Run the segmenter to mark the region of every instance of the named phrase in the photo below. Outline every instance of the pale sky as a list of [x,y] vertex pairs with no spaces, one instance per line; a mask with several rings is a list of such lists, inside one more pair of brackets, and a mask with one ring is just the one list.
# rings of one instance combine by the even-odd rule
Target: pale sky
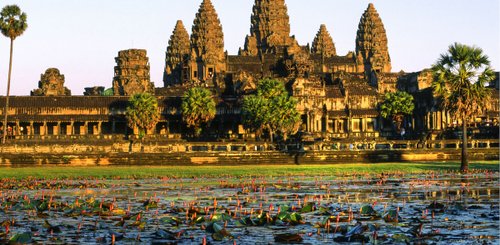
[[[1,0],[0,7],[10,4],[17,4],[28,16],[28,30],[15,40],[11,95],[29,95],[30,91],[37,88],[40,76],[47,68],[54,67],[59,68],[66,79],[65,85],[72,90],[72,95],[83,95],[84,87],[99,86],[111,87],[115,63],[114,59],[120,50],[138,48],[147,50],[151,66],[151,78],[157,88],[164,86],[162,81],[165,53],[169,38],[178,19],[182,20],[190,34],[194,18],[202,0],[52,0]],[[499,0],[286,0],[292,33],[302,46],[311,43],[321,24],[325,24],[333,38],[339,56],[355,49],[355,38],[359,20],[369,3],[373,2],[387,30],[389,50],[392,61],[393,72],[405,71],[411,72],[430,67],[451,43],[457,42],[481,47],[489,57],[495,70],[500,70],[500,14]],[[226,50],[231,54],[237,54],[238,48],[243,46],[250,27],[250,17],[254,0],[212,0],[223,27]],[[9,56],[9,39],[2,36],[0,40],[0,96],[5,94]]]

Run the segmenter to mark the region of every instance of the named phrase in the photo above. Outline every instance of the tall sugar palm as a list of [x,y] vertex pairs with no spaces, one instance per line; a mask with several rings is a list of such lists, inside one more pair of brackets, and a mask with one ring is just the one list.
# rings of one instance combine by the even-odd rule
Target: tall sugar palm
[[198,137],[201,133],[202,125],[208,123],[215,118],[216,114],[216,103],[213,98],[212,92],[207,89],[199,87],[189,89],[183,96],[181,107],[182,111],[182,119],[186,122],[187,126],[194,130],[194,135]]
[[4,127],[3,134],[2,143],[5,143],[7,133],[8,129],[7,124],[9,104],[10,87],[11,79],[12,64],[13,52],[13,47],[14,41],[18,36],[22,35],[27,28],[27,15],[23,12],[21,12],[20,8],[16,5],[6,5],[0,13],[0,29],[3,35],[10,38],[10,55],[8,75],[7,89],[6,96],[4,112],[4,121],[3,123]]
[[437,62],[432,67],[435,78],[432,85],[435,93],[442,103],[443,108],[451,113],[456,118],[462,120],[462,143],[461,172],[468,172],[467,137],[467,125],[470,120],[482,113],[482,109],[488,96],[488,91],[484,86],[494,79],[495,75],[490,66],[489,58],[483,52],[481,48],[464,45],[459,43],[455,43],[449,47],[447,53],[441,55]]
[[126,110],[126,117],[129,127],[133,128],[138,127],[138,136],[140,140],[146,135],[147,131],[153,129],[158,122],[160,118],[160,112],[158,108],[158,101],[156,97],[150,94],[146,93],[137,93],[132,96],[128,101],[129,105]]

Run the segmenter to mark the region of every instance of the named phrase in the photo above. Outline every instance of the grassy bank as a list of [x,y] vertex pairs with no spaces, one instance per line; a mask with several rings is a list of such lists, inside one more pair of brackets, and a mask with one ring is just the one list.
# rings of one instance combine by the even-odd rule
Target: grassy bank
[[[231,166],[87,166],[83,167],[79,166],[54,166],[4,167],[0,167],[0,178],[24,178],[28,177],[43,178],[74,178],[78,177],[85,178],[91,177],[100,178],[150,178],[166,176],[169,177],[189,177],[222,176],[226,175],[235,177],[242,176],[259,176],[304,175],[310,176],[323,175],[336,175],[350,173],[371,173],[392,172],[399,171],[409,173],[421,173],[429,171],[458,171],[460,163],[456,162],[429,162],[427,163],[390,163],[368,164],[349,164],[315,165],[283,165]],[[498,171],[499,165],[498,161],[472,163],[469,168],[474,169]]]

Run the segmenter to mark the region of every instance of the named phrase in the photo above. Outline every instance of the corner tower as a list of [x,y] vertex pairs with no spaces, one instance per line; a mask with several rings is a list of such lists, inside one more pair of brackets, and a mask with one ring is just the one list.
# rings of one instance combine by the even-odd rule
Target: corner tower
[[361,18],[359,24],[356,39],[356,52],[358,64],[358,71],[361,72],[363,71],[369,74],[373,71],[378,73],[383,72],[391,72],[391,61],[388,50],[388,43],[385,29],[381,19],[374,6],[371,2]]
[[210,0],[203,0],[197,13],[193,24],[191,38],[190,37],[191,46],[190,65],[189,63],[191,77],[196,80],[197,79],[203,81],[215,78],[216,74],[221,72],[225,72],[225,61],[224,42],[222,26],[214,7]]
[[184,62],[189,58],[190,50],[190,38],[188,33],[181,20],[178,20],[169,41],[166,53],[166,60],[164,74],[164,85],[167,86],[183,83],[183,77],[182,75]]
[[317,34],[312,43],[312,47],[311,52],[313,54],[321,55],[322,57],[327,58],[332,57],[337,55],[335,46],[332,38],[326,27],[323,23],[320,27],[320,29]]

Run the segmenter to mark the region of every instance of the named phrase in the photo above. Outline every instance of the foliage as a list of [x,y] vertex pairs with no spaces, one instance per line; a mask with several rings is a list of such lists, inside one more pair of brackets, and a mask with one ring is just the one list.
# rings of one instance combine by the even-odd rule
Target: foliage
[[296,108],[297,104],[296,99],[290,97],[283,84],[277,80],[265,79],[259,82],[257,86],[257,90],[256,94],[245,97],[243,101],[242,112],[243,121],[246,127],[255,131],[259,130],[268,129],[271,135],[271,141],[273,132],[278,131],[282,133],[285,139],[287,134],[293,133],[298,129],[298,125],[300,121],[300,115]]
[[3,35],[13,40],[19,36],[21,36],[28,26],[27,21],[27,16],[25,12],[21,12],[20,8],[16,5],[6,5],[0,13],[0,29]]
[[144,138],[146,131],[152,129],[156,125],[160,118],[160,113],[158,109],[158,103],[157,99],[153,95],[146,93],[140,93],[132,95],[129,100],[129,105],[126,111],[126,116],[128,125],[132,128],[137,127],[139,130],[139,138]]
[[[6,5],[0,13],[0,30],[4,36],[10,38],[10,54],[7,86],[5,107],[4,108],[4,112],[8,112],[9,105],[9,101],[11,78],[12,65],[13,51],[13,45],[14,41],[18,36],[22,35],[27,28],[27,15],[23,12],[21,12],[20,8],[16,5]],[[4,113],[4,126],[2,143],[5,143],[6,138],[7,134],[7,125],[8,113]]]
[[441,100],[443,109],[447,110],[455,117],[462,120],[463,131],[462,144],[462,161],[461,170],[466,172],[468,168],[467,149],[467,131],[467,124],[473,117],[481,114],[483,107],[488,96],[488,91],[484,86],[494,79],[495,75],[490,66],[490,62],[488,56],[484,55],[482,49],[476,47],[472,47],[458,43],[454,43],[449,48],[447,53],[441,55],[438,61],[433,66],[434,80],[432,85],[435,95]]
[[102,94],[102,96],[113,96],[114,94],[114,89],[112,88],[107,88],[109,89],[105,89]]
[[199,87],[195,87],[190,89],[184,94],[181,107],[182,111],[182,117],[187,126],[194,129],[195,135],[198,136],[201,134],[201,128],[203,124],[207,124],[215,118],[216,112],[216,103],[210,90],[203,88]]
[[380,108],[380,112],[383,118],[387,118],[391,117],[396,124],[398,130],[400,130],[402,120],[404,115],[411,115],[415,107],[414,103],[414,99],[412,95],[411,95],[406,92],[400,91],[395,92],[390,92],[385,94],[385,100],[381,103]]
[[488,95],[488,91],[484,86],[495,78],[494,72],[490,66],[490,62],[488,56],[484,55],[482,49],[461,44],[457,43],[450,46],[446,54],[442,54],[436,64],[432,67],[435,78],[432,85],[436,96],[442,99],[442,107],[460,119],[470,120],[475,116],[482,113],[482,108]]

